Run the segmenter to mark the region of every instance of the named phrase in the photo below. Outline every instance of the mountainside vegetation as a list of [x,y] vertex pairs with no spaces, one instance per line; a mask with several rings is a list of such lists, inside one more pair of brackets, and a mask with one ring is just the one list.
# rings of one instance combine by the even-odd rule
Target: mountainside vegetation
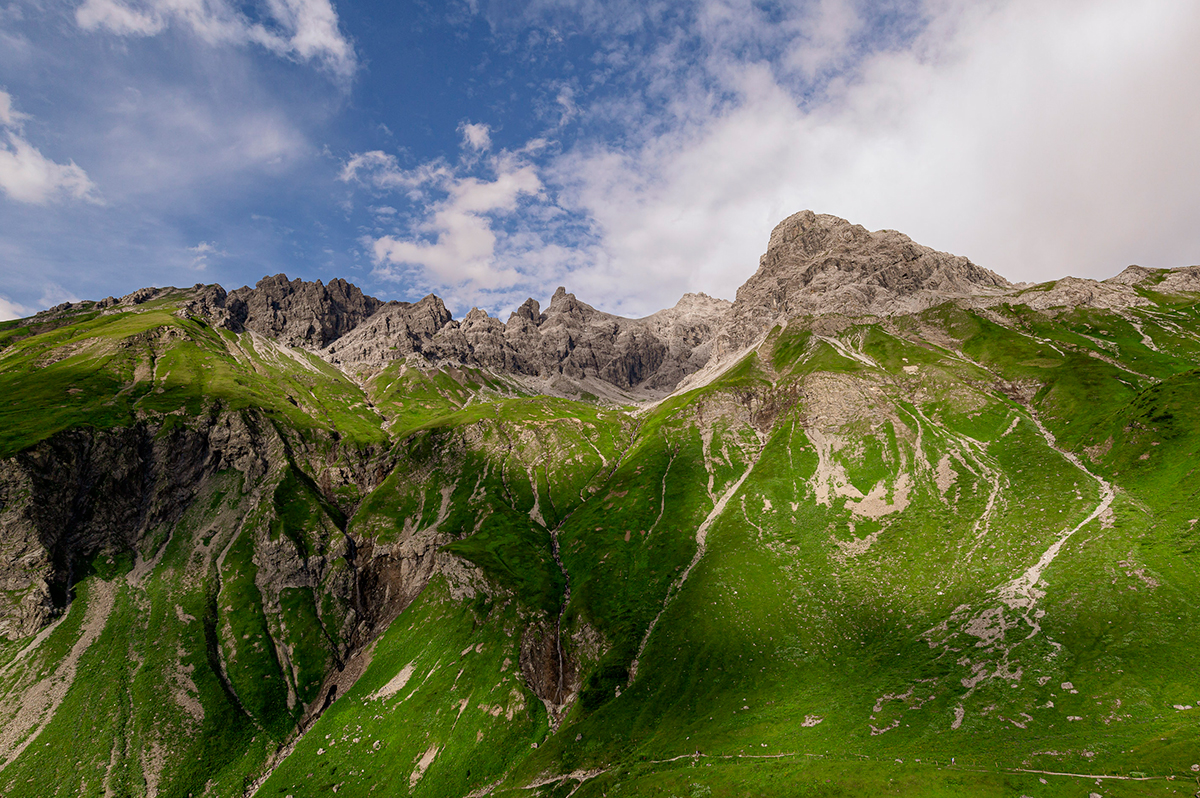
[[561,291],[544,314],[533,302],[504,325],[476,311],[459,325],[436,299],[384,305],[350,286],[270,279],[255,289],[162,289],[68,306],[0,326],[0,796],[510,796],[1193,795],[1200,783],[1200,278],[1191,270],[1130,269],[1115,279],[1015,286],[967,261],[806,211],[779,225],[760,269],[732,304],[697,296],[645,320],[614,320]]

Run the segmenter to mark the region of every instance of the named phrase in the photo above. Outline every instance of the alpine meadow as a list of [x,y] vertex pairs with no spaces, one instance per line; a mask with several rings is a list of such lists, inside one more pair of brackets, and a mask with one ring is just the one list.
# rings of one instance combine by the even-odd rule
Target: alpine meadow
[[438,297],[383,303],[348,283],[266,277],[254,287],[145,288],[125,297],[68,303],[0,326],[0,796],[392,796],[528,798],[790,796],[1193,796],[1200,785],[1200,270],[1130,268],[1111,278],[1015,284],[965,258],[807,210],[776,225],[757,269],[731,302],[695,293],[644,319],[606,315],[560,287],[546,309],[531,298],[505,321],[477,309],[456,320]]

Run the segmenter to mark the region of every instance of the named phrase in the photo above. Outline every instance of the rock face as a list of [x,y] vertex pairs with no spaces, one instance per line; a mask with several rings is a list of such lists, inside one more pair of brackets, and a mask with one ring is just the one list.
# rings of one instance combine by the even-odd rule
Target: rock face
[[[364,379],[398,359],[425,365],[467,365],[524,380],[532,391],[577,396],[585,392],[620,401],[664,397],[697,372],[745,349],[777,323],[796,316],[886,316],[916,312],[950,300],[978,308],[1009,302],[1053,314],[1077,307],[1123,309],[1149,303],[1138,291],[1148,288],[1165,293],[1200,292],[1200,266],[1166,271],[1133,266],[1105,282],[1069,277],[1039,286],[1015,285],[964,257],[935,251],[894,230],[871,231],[843,219],[806,210],[792,215],[774,228],[756,273],[739,289],[734,303],[700,294],[687,294],[673,307],[637,320],[601,312],[560,287],[545,310],[530,298],[503,322],[477,308],[456,321],[441,299],[431,294],[417,302],[381,302],[344,280],[306,282],[279,274],[226,294],[220,286],[195,285],[179,312],[208,318],[213,324],[237,331],[250,330],[286,345],[310,349],[351,375]],[[117,300],[109,297],[96,306],[115,312],[166,296],[177,289],[145,288]],[[52,323],[57,308],[39,315],[40,324]]]
[[998,294],[1013,287],[1006,279],[962,257],[936,251],[913,242],[909,237],[893,230],[871,231],[837,217],[805,210],[791,216],[775,227],[756,273],[737,291],[737,298],[724,325],[719,346],[724,351],[740,349],[748,345],[780,319],[801,315],[884,316],[918,311],[954,297]]
[[413,353],[423,354],[432,350],[433,338],[454,320],[442,300],[431,294],[416,303],[394,302],[386,304],[365,322],[328,345],[321,352],[322,357],[338,366],[369,370],[381,368],[391,360],[404,358]]
[[173,526],[190,502],[203,478],[221,467],[240,467],[253,478],[260,478],[266,469],[261,442],[238,416],[211,420],[205,433],[185,429],[162,435],[143,425],[93,432],[82,428],[58,435],[11,459],[0,462],[0,527],[6,533],[0,541],[1,589],[18,598],[9,612],[0,612],[0,635],[18,637],[36,632],[66,600],[66,592],[88,566],[90,558],[138,550],[155,531]]
[[702,294],[687,294],[675,307],[642,319],[628,319],[597,311],[560,287],[544,313],[536,300],[529,299],[503,322],[475,308],[460,322],[454,320],[440,299],[431,295],[414,304],[389,303],[358,328],[326,347],[321,354],[329,361],[349,371],[376,371],[391,361],[417,354],[432,362],[449,361],[548,382],[564,379],[586,389],[608,384],[624,391],[668,392],[685,376],[707,363],[718,320],[731,304]]
[[[68,604],[71,587],[97,563],[115,557],[137,557],[131,580],[151,565],[145,560],[166,549],[166,536],[189,528],[180,520],[222,475],[237,474],[239,489],[231,495],[229,512],[210,514],[204,534],[217,542],[201,549],[211,564],[238,533],[253,538],[258,588],[269,601],[277,602],[281,591],[302,587],[328,596],[340,609],[327,618],[347,649],[398,614],[425,585],[438,561],[435,547],[448,541],[410,534],[383,549],[366,540],[362,549],[327,518],[309,518],[310,550],[301,553],[295,543],[261,520],[278,516],[271,499],[289,462],[309,462],[302,438],[287,439],[274,424],[257,412],[218,412],[189,426],[165,432],[160,425],[143,423],[103,430],[75,429],[53,437],[11,458],[0,460],[0,602],[0,639],[18,639],[38,632]],[[326,451],[317,456],[321,480],[331,499],[338,487],[332,480],[369,492],[391,465],[371,451],[348,448],[330,458],[337,466],[325,462]]]
[[356,328],[383,304],[380,300],[364,295],[359,288],[340,278],[333,280],[327,285],[295,279],[288,281],[286,275],[280,274],[259,280],[254,289],[244,287],[231,292],[224,300],[224,306],[231,318],[246,328],[289,345],[315,349],[320,348]]

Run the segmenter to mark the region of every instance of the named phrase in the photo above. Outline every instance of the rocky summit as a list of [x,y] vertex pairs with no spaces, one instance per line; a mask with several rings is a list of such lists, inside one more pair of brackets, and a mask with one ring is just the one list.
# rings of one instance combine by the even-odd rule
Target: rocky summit
[[963,257],[937,252],[898,234],[803,210],[777,225],[757,268],[731,302],[695,293],[641,320],[608,315],[559,287],[545,309],[532,298],[503,320],[476,309],[455,320],[440,298],[383,303],[348,283],[264,278],[254,287],[148,288],[0,324],[0,795],[210,796],[998,795],[1056,796],[1194,794],[1200,774],[1200,312],[1200,267],[1127,269],[1111,279],[1014,284]]

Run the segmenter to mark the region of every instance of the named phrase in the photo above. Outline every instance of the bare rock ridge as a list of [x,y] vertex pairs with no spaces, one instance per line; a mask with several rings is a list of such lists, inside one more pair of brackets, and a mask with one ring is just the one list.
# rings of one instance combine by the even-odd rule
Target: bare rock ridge
[[966,259],[916,244],[908,236],[893,230],[870,231],[837,217],[805,210],[790,216],[775,227],[756,273],[738,290],[736,300],[723,326],[721,348],[735,350],[746,346],[778,320],[799,315],[884,316],[919,311],[956,297],[994,296],[1015,289],[1008,280]]
[[[306,282],[280,274],[260,280],[255,288],[243,287],[227,294],[220,286],[197,285],[180,312],[206,317],[215,325],[238,331],[249,330],[288,345],[310,349],[351,374],[370,374],[399,359],[475,366],[536,381],[544,390],[606,394],[614,388],[626,395],[662,395],[708,362],[718,325],[732,303],[702,294],[686,294],[676,306],[637,320],[600,312],[560,287],[543,313],[537,300],[529,299],[503,322],[476,307],[457,322],[439,297],[431,294],[415,303],[379,301],[343,280]],[[108,298],[99,303],[103,308],[138,305],[165,295],[174,289],[145,288],[119,299]]]
[[476,307],[460,322],[453,319],[440,299],[431,295],[414,304],[392,302],[352,332],[323,349],[323,357],[349,371],[379,369],[390,360],[416,354],[432,361],[450,361],[552,382],[561,378],[592,388],[597,381],[625,390],[669,391],[684,376],[702,367],[709,357],[709,345],[716,332],[716,323],[730,303],[700,294],[687,294],[677,306],[642,319],[628,319],[597,311],[560,287],[543,313],[537,300],[529,299],[502,322]]
[[320,348],[348,333],[377,311],[384,303],[378,299],[364,295],[358,287],[340,278],[333,280],[327,285],[318,282],[305,282],[297,278],[289,282],[284,274],[259,280],[254,289],[244,287],[231,292],[226,299],[225,305],[231,315],[249,329],[288,345]]
[[[803,315],[884,316],[916,312],[952,300],[980,308],[1006,301],[1044,311],[1085,306],[1112,308],[1130,307],[1148,302],[1138,291],[1148,286],[1165,292],[1200,292],[1200,266],[1164,271],[1133,266],[1105,282],[1070,277],[1036,286],[1016,285],[965,258],[923,247],[895,230],[870,231],[838,217],[804,210],[776,225],[755,274],[739,289],[734,303],[700,294],[686,294],[674,307],[637,320],[601,312],[560,287],[545,310],[531,298],[502,321],[477,308],[456,321],[441,299],[432,294],[415,303],[377,300],[344,280],[306,282],[279,274],[227,293],[219,286],[196,286],[181,310],[237,331],[249,330],[287,345],[308,348],[350,374],[365,378],[395,360],[432,365],[442,363],[473,366],[522,379],[536,390],[577,395],[583,392],[614,398],[662,397],[707,365],[743,350],[777,323]],[[103,308],[142,304],[175,289],[144,288],[118,300],[111,297],[98,303]]]
[[[208,318],[215,324],[238,332],[249,330],[291,346],[317,349],[353,330],[385,303],[375,298],[364,295],[358,287],[339,277],[326,285],[320,281],[308,282],[279,274],[262,278],[253,289],[245,286],[228,293],[219,285],[195,285],[190,298],[181,305],[183,311]],[[109,297],[97,303],[100,308],[140,305],[173,293],[174,288],[141,288],[119,299]]]

